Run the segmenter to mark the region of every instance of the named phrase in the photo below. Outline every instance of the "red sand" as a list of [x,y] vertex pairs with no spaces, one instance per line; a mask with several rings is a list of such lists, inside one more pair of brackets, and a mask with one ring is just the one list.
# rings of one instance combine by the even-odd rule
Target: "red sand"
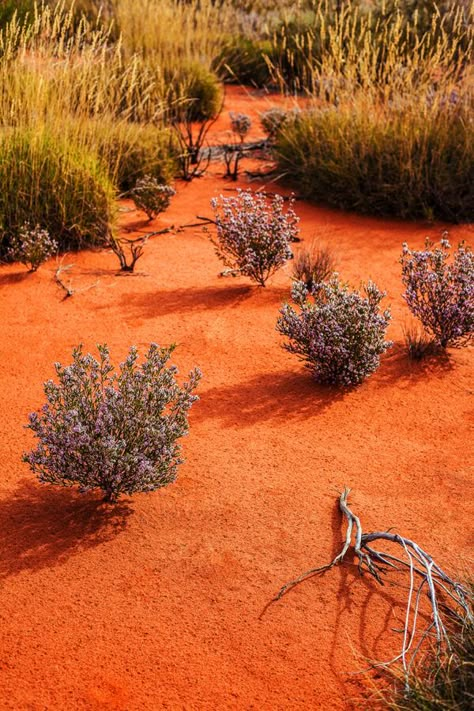
[[[396,342],[375,375],[346,395],[315,385],[300,363],[283,350],[274,326],[280,303],[288,296],[290,266],[277,274],[265,290],[251,285],[246,278],[219,279],[221,265],[201,228],[156,237],[148,244],[136,276],[118,277],[116,257],[106,251],[66,256],[74,288],[96,285],[66,300],[53,280],[54,260],[30,276],[20,264],[0,267],[1,342],[0,459],[2,466],[0,501],[1,652],[0,657],[0,705],[1,709],[244,709],[348,708],[363,691],[359,677],[350,674],[365,667],[364,658],[384,658],[398,650],[402,592],[393,586],[379,587],[349,563],[306,582],[258,617],[279,586],[309,567],[329,561],[339,546],[342,529],[335,498],[345,484],[354,488],[351,500],[367,531],[393,526],[425,547],[450,571],[459,572],[472,554],[473,490],[468,448],[473,389],[472,348],[451,352],[449,359],[416,365],[403,352],[401,326],[408,313],[401,297],[399,256],[403,240],[420,247],[426,234],[438,238],[442,227],[362,218],[298,202],[303,238],[319,237],[335,249],[341,275],[355,284],[370,277],[387,291],[394,318],[389,334]],[[43,403],[42,382],[53,375],[53,361],[69,362],[72,346],[82,341],[93,353],[96,343],[107,342],[117,362],[132,343],[144,349],[151,341],[179,343],[174,359],[183,377],[195,363],[202,368],[201,400],[192,411],[190,436],[183,441],[186,460],[176,484],[151,495],[140,495],[108,508],[98,505],[99,496],[40,486],[20,458],[33,439],[23,427],[29,412]],[[211,215],[208,199],[230,186],[214,173],[179,187],[171,208],[155,227],[192,222],[197,214]],[[452,227],[451,239],[472,238],[472,228]],[[247,107],[237,89],[229,109]],[[133,212],[123,216],[130,224],[143,218]]]

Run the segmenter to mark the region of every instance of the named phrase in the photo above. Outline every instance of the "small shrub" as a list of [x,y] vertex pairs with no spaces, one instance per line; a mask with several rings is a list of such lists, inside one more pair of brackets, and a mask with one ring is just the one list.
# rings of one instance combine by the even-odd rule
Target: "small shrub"
[[141,237],[130,239],[117,237],[112,234],[109,241],[109,245],[112,251],[118,258],[120,265],[120,271],[129,273],[133,273],[137,262],[143,255],[145,247],[148,241],[149,236],[145,235]]
[[58,248],[56,241],[51,238],[48,231],[40,228],[38,224],[34,229],[29,223],[25,223],[20,229],[18,233],[13,235],[10,240],[10,247],[7,256],[14,261],[18,261],[29,267],[32,272],[36,271],[40,265],[56,252]]
[[166,365],[175,347],[163,348],[152,343],[143,363],[137,366],[138,350],[133,346],[117,375],[111,363],[107,346],[99,346],[99,361],[89,354],[83,355],[81,345],[73,350],[73,363],[66,367],[55,363],[58,385],[49,379],[45,384],[46,403],[39,413],[30,414],[28,426],[39,440],[35,449],[23,456],[41,482],[67,486],[78,484],[81,491],[98,488],[104,491],[106,501],[116,501],[120,495],[155,490],[174,481],[181,460],[178,439],[188,433],[187,412],[197,397],[192,394],[201,376],[198,368],[191,372],[188,382],[180,387],[175,379],[176,367]]
[[452,261],[448,261],[450,254],[450,244],[445,234],[440,246],[435,248],[428,238],[424,250],[410,250],[405,242],[400,261],[402,265],[402,280],[406,290],[403,296],[414,316],[420,320],[426,331],[432,335],[436,343],[442,348],[467,345],[474,333],[474,255],[468,247],[461,243],[455,252]]
[[263,129],[267,135],[270,141],[274,141],[288,117],[288,112],[282,109],[276,108],[272,108],[260,114],[260,122]]
[[330,282],[314,286],[312,292],[315,301],[309,301],[309,293],[303,282],[293,282],[292,297],[300,312],[287,303],[282,307],[277,324],[278,332],[289,338],[289,343],[285,343],[283,347],[303,360],[318,382],[346,386],[357,385],[377,369],[380,363],[380,356],[393,344],[384,340],[385,332],[391,318],[389,310],[380,313],[379,304],[384,295],[371,281],[364,288],[365,296],[349,290],[348,286],[339,282],[335,273]]
[[244,139],[248,133],[251,127],[252,123],[251,118],[247,114],[241,113],[230,112],[231,125],[233,133],[235,133],[239,138],[242,143]]
[[264,194],[254,194],[250,191],[238,190],[237,197],[223,197],[211,199],[211,205],[215,211],[217,230],[217,240],[213,242],[216,248],[216,254],[229,269],[236,269],[243,275],[248,276],[260,285],[264,287],[267,279],[293,257],[289,243],[297,238],[299,219],[294,212],[292,199],[286,212],[283,211],[284,199],[277,194],[268,202]]
[[307,248],[303,247],[296,253],[293,263],[293,276],[296,281],[300,281],[304,283],[309,293],[311,293],[313,286],[325,281],[330,277],[335,270],[335,261],[331,250],[327,247],[319,246],[314,243]]
[[154,178],[150,176],[145,176],[142,178],[138,179],[134,188],[132,189],[131,194],[137,208],[142,210],[146,213],[149,220],[154,219],[169,206],[171,199],[177,192],[169,185],[162,185]]
[[221,112],[223,101],[223,92],[216,75],[198,62],[191,61],[183,63],[177,67],[167,68],[165,72],[165,82],[168,87],[167,101],[171,115],[179,121],[201,122],[214,118]]

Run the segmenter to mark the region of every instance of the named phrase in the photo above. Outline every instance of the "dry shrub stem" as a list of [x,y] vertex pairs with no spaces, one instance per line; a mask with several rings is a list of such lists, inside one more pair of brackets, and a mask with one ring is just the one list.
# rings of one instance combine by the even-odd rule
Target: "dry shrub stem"
[[[410,674],[414,662],[423,643],[434,635],[437,655],[450,649],[450,639],[445,623],[445,618],[453,617],[466,619],[470,623],[474,623],[474,617],[467,591],[460,583],[455,581],[442,570],[428,553],[415,542],[398,534],[388,531],[364,533],[360,520],[347,504],[350,489],[346,487],[339,497],[339,508],[347,522],[345,539],[341,550],[330,563],[310,569],[282,587],[270,603],[280,600],[286,593],[311,576],[322,573],[343,562],[351,547],[358,560],[359,573],[368,572],[379,584],[384,585],[384,577],[389,569],[408,571],[409,583],[403,631],[403,641],[400,653],[390,660],[373,664],[374,667],[388,667],[401,660],[404,673],[406,690],[410,690]],[[422,592],[426,592],[431,609],[431,619],[422,630],[418,630],[418,625]],[[386,541],[398,545],[402,550],[404,558],[376,550],[371,545],[377,541]],[[353,532],[355,528],[354,541],[352,546]],[[445,597],[440,601],[440,594]]]
[[69,284],[69,286],[63,281],[62,276],[63,273],[70,270],[74,266],[71,264],[67,265],[63,265],[61,261],[61,263],[56,270],[54,278],[56,282],[65,293],[64,299],[72,297],[75,292]]

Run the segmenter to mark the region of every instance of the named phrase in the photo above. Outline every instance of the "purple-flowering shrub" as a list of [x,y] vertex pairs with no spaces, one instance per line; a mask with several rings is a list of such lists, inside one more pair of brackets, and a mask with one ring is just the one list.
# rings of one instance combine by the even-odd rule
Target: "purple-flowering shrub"
[[230,112],[231,126],[233,132],[238,135],[242,142],[248,133],[251,127],[252,123],[251,118],[247,114]]
[[284,199],[276,194],[269,202],[263,193],[255,194],[250,191],[237,190],[237,197],[226,197],[212,198],[211,205],[215,211],[217,230],[217,241],[213,240],[217,254],[227,267],[249,277],[260,285],[265,286],[266,280],[292,257],[290,242],[297,239],[299,219],[293,209],[293,199],[284,213]]
[[439,247],[435,247],[427,238],[424,250],[410,250],[405,242],[400,261],[402,265],[402,279],[406,290],[403,296],[414,316],[420,320],[426,331],[432,335],[436,344],[442,348],[465,345],[472,339],[474,331],[474,256],[471,250],[461,242],[450,262],[450,244],[445,233]]
[[98,346],[100,359],[96,360],[91,354],[83,355],[81,345],[73,350],[73,363],[65,367],[58,363],[54,364],[59,382],[47,381],[44,386],[47,402],[39,412],[30,414],[28,426],[39,440],[35,449],[23,456],[42,482],[67,486],[77,484],[83,492],[97,487],[105,491],[105,501],[115,501],[122,494],[156,490],[174,481],[180,463],[178,439],[188,432],[187,412],[198,396],[191,394],[202,376],[197,368],[191,372],[188,381],[181,388],[175,379],[176,367],[166,365],[175,346],[163,349],[152,343],[143,363],[137,365],[138,351],[134,346],[116,374],[106,345]]
[[18,261],[27,266],[32,272],[36,271],[41,264],[57,251],[58,245],[56,241],[50,237],[49,232],[37,225],[33,229],[29,223],[24,223],[18,233],[14,234],[10,239],[10,245],[7,256],[14,261]]
[[379,304],[385,294],[379,291],[376,285],[370,282],[364,287],[365,296],[349,290],[348,286],[339,282],[338,275],[334,274],[330,282],[317,284],[312,290],[313,302],[309,298],[310,294],[303,282],[293,282],[292,297],[300,312],[287,303],[282,307],[276,329],[290,340],[283,347],[303,360],[318,382],[347,386],[356,385],[377,369],[380,363],[380,356],[393,344],[384,340],[385,332],[391,317],[389,310],[380,313]]
[[147,175],[138,179],[135,186],[130,192],[132,198],[137,208],[142,210],[146,213],[149,220],[154,219],[169,206],[171,199],[177,192],[171,186],[160,184],[155,177]]

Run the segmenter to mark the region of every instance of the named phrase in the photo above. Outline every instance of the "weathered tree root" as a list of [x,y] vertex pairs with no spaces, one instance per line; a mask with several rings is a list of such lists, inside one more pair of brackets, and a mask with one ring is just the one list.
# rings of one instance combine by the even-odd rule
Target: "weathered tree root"
[[[293,588],[311,576],[322,573],[343,562],[351,547],[358,561],[359,574],[367,572],[380,584],[384,584],[384,575],[391,569],[409,571],[409,584],[404,624],[402,650],[393,659],[372,665],[387,667],[401,660],[405,676],[405,683],[409,689],[409,672],[422,644],[426,639],[434,636],[438,654],[450,648],[450,642],[444,619],[455,617],[474,623],[474,617],[468,593],[460,583],[451,579],[418,544],[409,539],[389,531],[383,532],[363,533],[360,519],[353,513],[348,504],[350,489],[345,488],[339,498],[339,508],[348,522],[344,543],[341,550],[330,563],[310,569],[283,586],[269,604],[279,600]],[[422,591],[425,591],[431,608],[431,619],[423,630],[417,631]],[[379,540],[393,543],[401,547],[405,555],[405,559],[374,549],[371,544]],[[445,596],[443,602],[439,601],[439,593]],[[355,536],[353,547],[351,546],[354,528]]]

